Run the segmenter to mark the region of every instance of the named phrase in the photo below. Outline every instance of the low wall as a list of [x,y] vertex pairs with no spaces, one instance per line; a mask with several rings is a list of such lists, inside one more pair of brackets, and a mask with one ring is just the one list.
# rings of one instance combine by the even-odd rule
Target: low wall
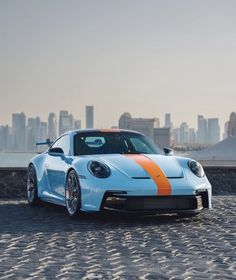
[[236,166],[224,166],[218,167],[214,166],[204,166],[204,169],[207,176],[212,186],[212,190],[214,196],[215,195],[236,194]]
[[0,198],[21,198],[26,197],[26,177],[27,169],[25,168],[0,168]]
[[[26,168],[0,168],[0,198],[22,198],[26,197],[26,186],[25,188],[26,180]],[[219,195],[236,194],[236,167],[217,167],[209,166],[204,168],[208,178],[212,185],[214,195]]]

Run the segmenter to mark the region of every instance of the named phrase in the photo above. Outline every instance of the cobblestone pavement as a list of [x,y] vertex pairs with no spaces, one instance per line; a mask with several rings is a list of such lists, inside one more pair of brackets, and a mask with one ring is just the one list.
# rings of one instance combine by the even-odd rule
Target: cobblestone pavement
[[79,219],[71,219],[65,213],[64,208],[49,205],[45,205],[35,208],[29,207],[25,201],[0,200],[0,279],[150,279],[236,279],[236,196],[221,196],[213,198],[214,210],[204,212],[197,217],[181,219],[171,216],[138,217],[85,215]]

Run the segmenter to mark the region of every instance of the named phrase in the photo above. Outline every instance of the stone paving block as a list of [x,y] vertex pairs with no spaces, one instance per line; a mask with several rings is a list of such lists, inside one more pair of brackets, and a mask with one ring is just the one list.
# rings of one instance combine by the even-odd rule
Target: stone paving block
[[215,196],[213,200],[214,210],[205,211],[197,217],[181,219],[173,215],[154,216],[148,217],[116,215],[107,216],[97,215],[83,215],[77,219],[72,219],[68,217],[64,208],[47,204],[37,207],[30,207],[25,200],[0,200],[0,279],[129,279],[236,279],[236,228],[235,224],[236,212],[236,196]]

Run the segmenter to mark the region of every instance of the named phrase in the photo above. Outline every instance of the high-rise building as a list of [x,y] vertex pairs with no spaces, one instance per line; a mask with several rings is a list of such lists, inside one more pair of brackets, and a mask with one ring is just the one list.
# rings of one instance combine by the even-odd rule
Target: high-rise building
[[42,142],[46,140],[48,137],[48,123],[46,122],[40,122],[39,134],[39,138],[38,141]]
[[81,120],[74,120],[74,129],[77,129],[75,130],[80,129],[81,129]]
[[74,126],[74,120],[73,115],[68,113],[68,111],[60,111],[59,122],[59,135],[60,135],[66,132],[67,131],[73,130]]
[[172,128],[171,118],[171,114],[170,113],[166,113],[165,116],[165,128]]
[[179,130],[180,135],[180,139],[179,140],[180,144],[188,144],[189,140],[189,128],[187,123],[185,122],[183,122],[180,126],[180,132]]
[[154,128],[159,128],[160,125],[159,120],[160,119],[154,118],[132,118],[130,114],[130,113],[125,112],[127,113],[122,114],[122,115],[119,120],[119,128],[123,129],[134,130],[139,132],[154,140],[155,137],[154,132]]
[[0,129],[0,150],[6,151],[11,149],[12,147],[12,140],[11,129],[8,125],[6,126],[1,126]]
[[54,113],[50,113],[48,119],[48,136],[51,141],[52,141],[56,140],[57,136],[57,124],[56,115]]
[[180,133],[180,129],[179,128],[175,128],[172,130],[172,134],[174,145],[176,145],[180,144],[180,139],[179,135]]
[[27,150],[32,151],[36,150],[36,142],[39,141],[39,135],[40,123],[40,118],[38,117],[34,118],[28,118],[27,131]]
[[197,139],[197,143],[199,144],[203,144],[201,145],[207,144],[207,121],[202,115],[198,115],[198,122]]
[[3,142],[3,126],[0,126],[0,151],[3,150],[5,150],[5,147],[3,146],[5,146]]
[[208,121],[208,131],[207,144],[213,145],[219,142],[220,140],[220,132],[219,119],[217,118],[209,118]]
[[94,106],[86,106],[86,128],[93,128],[94,126]]
[[230,115],[230,116],[227,129],[227,137],[236,136],[236,113],[234,112],[233,111]]
[[154,141],[157,146],[162,149],[165,147],[170,147],[170,128],[165,128],[165,127],[163,128],[154,128]]
[[24,113],[16,113],[12,114],[12,124],[13,142],[13,150],[18,151],[25,151],[26,147],[26,117]]
[[190,144],[195,144],[196,142],[196,134],[194,128],[189,128],[189,135],[188,139],[189,137],[188,142]]
[[224,131],[222,137],[224,139],[228,138],[227,137],[229,122],[228,120],[226,123],[225,121],[224,127]]

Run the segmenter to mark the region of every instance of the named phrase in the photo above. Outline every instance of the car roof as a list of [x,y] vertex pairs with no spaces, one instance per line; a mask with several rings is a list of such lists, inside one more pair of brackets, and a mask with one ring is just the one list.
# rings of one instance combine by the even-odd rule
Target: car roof
[[64,133],[63,135],[68,135],[68,134],[72,136],[72,135],[88,133],[96,132],[107,133],[132,133],[136,134],[143,135],[143,134],[136,131],[131,130],[119,129],[80,129],[76,130],[72,130]]

